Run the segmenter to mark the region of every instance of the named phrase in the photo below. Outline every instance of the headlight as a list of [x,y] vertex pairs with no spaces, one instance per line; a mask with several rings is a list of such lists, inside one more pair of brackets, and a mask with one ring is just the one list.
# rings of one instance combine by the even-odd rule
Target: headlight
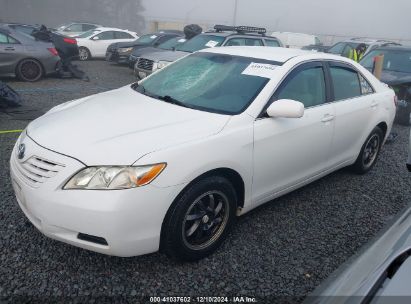
[[165,162],[160,164],[131,167],[108,166],[96,167],[88,167],[75,174],[64,187],[63,189],[74,189],[97,190],[112,190],[127,189],[139,187],[149,184],[163,171],[166,166]]
[[121,53],[125,53],[130,52],[134,49],[131,47],[127,48],[118,48],[118,52]]
[[157,65],[157,69],[161,69],[165,67],[170,64],[171,64],[171,62],[165,61],[159,61]]

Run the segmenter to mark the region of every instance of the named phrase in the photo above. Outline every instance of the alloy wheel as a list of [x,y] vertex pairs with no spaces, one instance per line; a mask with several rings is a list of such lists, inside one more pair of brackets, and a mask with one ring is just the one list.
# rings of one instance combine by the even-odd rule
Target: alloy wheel
[[183,243],[189,248],[193,250],[200,250],[208,247],[218,240],[226,227],[229,217],[230,209],[228,199],[221,191],[210,191],[198,197],[191,205],[185,215],[182,229]]
[[365,148],[363,154],[363,164],[365,168],[372,166],[375,161],[377,157],[380,146],[380,138],[378,134],[374,134],[374,135],[370,137],[365,146]]

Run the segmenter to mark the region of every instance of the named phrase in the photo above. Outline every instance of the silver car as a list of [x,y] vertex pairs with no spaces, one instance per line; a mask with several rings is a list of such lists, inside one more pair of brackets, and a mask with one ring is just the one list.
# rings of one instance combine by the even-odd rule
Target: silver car
[[356,255],[343,265],[322,284],[305,300],[304,304],[361,304],[366,303],[373,304],[410,303],[411,297],[411,207],[407,207],[401,214],[387,230],[386,230],[372,242],[367,245]]
[[0,25],[0,77],[17,77],[22,80],[31,82],[39,80],[42,76],[56,72],[60,58],[57,51],[52,43],[49,43],[38,41],[32,36],[13,29],[5,25]]
[[68,22],[70,23],[63,24],[57,27],[56,30],[59,33],[65,36],[74,37],[75,37],[84,33],[88,31],[93,30],[99,27],[102,27],[102,25],[94,24],[95,23],[74,22]]

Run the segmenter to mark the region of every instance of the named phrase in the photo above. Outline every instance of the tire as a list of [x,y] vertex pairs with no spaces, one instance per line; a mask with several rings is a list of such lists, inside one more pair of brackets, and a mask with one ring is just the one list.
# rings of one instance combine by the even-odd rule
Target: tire
[[364,174],[368,172],[373,168],[377,161],[381,149],[382,143],[384,139],[383,131],[379,127],[375,127],[371,133],[367,138],[361,149],[360,153],[357,159],[352,168],[356,173],[360,174]]
[[91,59],[91,55],[89,50],[87,48],[83,47],[79,47],[79,59],[82,61],[90,60]]
[[43,68],[41,64],[37,60],[33,59],[23,59],[18,65],[16,69],[16,74],[19,79],[23,81],[32,82],[38,81],[43,75]]
[[163,223],[161,243],[161,251],[165,253],[170,257],[178,260],[187,261],[194,261],[199,260],[211,254],[221,245],[234,222],[237,203],[237,195],[231,183],[225,178],[217,176],[213,176],[202,179],[190,186],[180,195],[170,208]]

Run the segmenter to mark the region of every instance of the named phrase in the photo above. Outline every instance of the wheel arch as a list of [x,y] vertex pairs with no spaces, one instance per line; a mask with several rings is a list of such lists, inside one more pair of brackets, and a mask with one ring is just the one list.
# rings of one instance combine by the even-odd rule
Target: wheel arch
[[379,127],[383,132],[384,138],[386,138],[387,134],[388,126],[386,122],[384,121],[382,122],[381,122],[376,126]]
[[175,205],[179,199],[184,193],[187,189],[200,180],[212,176],[218,176],[226,178],[233,186],[236,192],[237,196],[237,208],[241,208],[244,207],[245,193],[245,186],[244,181],[240,174],[236,171],[232,169],[221,167],[223,168],[218,168],[207,171],[200,175],[194,179],[181,190],[172,203],[169,207],[163,219],[161,228],[160,237],[160,252],[162,249],[162,243],[164,232],[164,225],[171,209],[173,205]]

